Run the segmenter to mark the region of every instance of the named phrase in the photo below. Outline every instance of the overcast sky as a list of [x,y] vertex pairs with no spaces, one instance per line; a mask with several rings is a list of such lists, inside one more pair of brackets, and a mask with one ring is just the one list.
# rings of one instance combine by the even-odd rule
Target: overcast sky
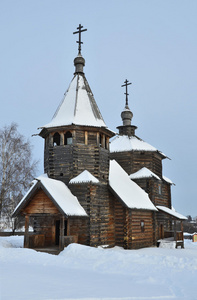
[[13,121],[19,124],[19,131],[29,139],[34,148],[34,159],[40,159],[38,175],[43,174],[43,140],[39,137],[31,137],[38,132],[37,128],[49,122],[69,85],[74,73],[73,60],[77,54],[76,35],[72,34],[80,23],[89,30],[83,34],[82,53],[86,61],[85,74],[89,83],[107,126],[112,130],[116,131],[116,127],[122,124],[120,115],[125,103],[125,92],[121,86],[126,78],[133,84],[129,86],[129,105],[134,115],[132,124],[138,126],[137,135],[166,154],[171,160],[166,159],[163,163],[164,175],[171,179],[176,185],[172,189],[172,197],[173,205],[177,211],[186,215],[197,216],[197,136],[196,132],[197,94],[197,1],[193,0],[118,0],[101,0],[97,1],[77,0],[0,0],[0,37],[1,43],[0,54],[0,97],[1,101],[0,120],[0,126],[8,125]]

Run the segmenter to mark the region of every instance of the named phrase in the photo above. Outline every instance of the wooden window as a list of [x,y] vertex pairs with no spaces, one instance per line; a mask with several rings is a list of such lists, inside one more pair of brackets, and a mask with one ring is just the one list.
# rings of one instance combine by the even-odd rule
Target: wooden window
[[141,220],[140,223],[141,228],[141,232],[144,232],[145,230],[145,225],[144,220]]
[[64,136],[64,145],[68,145],[72,144],[73,140],[72,133],[70,131],[66,132],[66,134]]
[[102,147],[102,135],[100,133],[99,138],[99,146]]
[[59,146],[60,144],[60,134],[56,132],[53,137],[53,146]]
[[162,194],[162,190],[161,185],[160,183],[158,186],[158,192],[160,196]]

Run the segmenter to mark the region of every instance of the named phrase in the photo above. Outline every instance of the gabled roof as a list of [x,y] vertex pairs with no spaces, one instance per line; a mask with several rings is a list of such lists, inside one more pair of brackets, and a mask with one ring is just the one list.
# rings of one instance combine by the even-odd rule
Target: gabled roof
[[187,217],[186,217],[179,213],[174,210],[164,206],[156,206],[158,209],[159,210],[175,218],[176,219],[183,220],[187,220]]
[[100,127],[107,127],[103,119],[99,109],[96,103],[92,92],[86,79],[84,74],[75,74],[74,78],[73,78],[67,91],[64,95],[63,99],[56,111],[51,121],[47,124],[40,128],[50,128],[62,126],[73,125],[89,126]]
[[173,183],[170,179],[165,176],[163,176],[164,181],[165,181],[170,184],[173,185],[175,185],[175,183]]
[[[133,173],[129,175],[130,179],[134,180],[136,179],[145,178],[149,178],[153,177],[157,179],[157,180],[161,180],[161,178],[147,168],[145,167],[143,167],[143,168],[134,173]],[[162,179],[166,182],[172,185],[172,184],[175,185],[172,181],[165,176],[163,176]]]
[[112,141],[111,139],[110,148],[110,152],[116,152],[135,151],[147,151],[156,152],[160,153],[163,157],[167,157],[162,153],[156,149],[156,148],[145,142],[143,140],[136,136],[130,136],[130,137],[126,135],[117,135]]
[[159,176],[158,176],[153,172],[148,169],[149,168],[144,167],[143,168],[134,173],[130,175],[129,174],[130,179],[136,179],[145,178],[149,178],[153,177],[159,180],[161,180]]
[[87,216],[87,215],[84,209],[80,204],[78,201],[77,197],[75,197],[64,183],[58,180],[51,179],[46,176],[43,175],[33,180],[32,185],[28,191],[27,193],[16,207],[12,216],[15,217],[20,211],[22,209],[28,204],[31,199],[31,198],[36,192],[39,188],[43,189],[43,190],[51,200],[61,213],[66,215],[69,216]]
[[99,183],[99,180],[90,173],[90,172],[86,170],[85,169],[82,173],[75,177],[71,179],[69,183],[71,184],[86,183]]
[[115,160],[111,160],[110,162],[109,177],[109,185],[111,189],[115,196],[121,200],[128,208],[135,209],[139,209],[152,210],[156,211],[157,210],[149,198],[147,193],[142,189],[134,182],[130,179],[128,175],[122,168]]

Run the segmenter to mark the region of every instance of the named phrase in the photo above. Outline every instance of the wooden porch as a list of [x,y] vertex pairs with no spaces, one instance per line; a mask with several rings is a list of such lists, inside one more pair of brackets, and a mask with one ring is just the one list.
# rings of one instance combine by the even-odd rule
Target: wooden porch
[[[72,243],[78,243],[78,235],[70,235],[69,219],[67,219],[63,216],[59,216],[58,220],[56,215],[54,219],[50,217],[52,221],[48,223],[48,226],[44,228],[40,228],[39,233],[38,231],[34,232],[29,232],[29,228],[30,216],[35,218],[35,214],[34,216],[25,215],[25,225],[24,244],[24,248],[29,248],[34,249],[37,251],[45,252],[53,254],[57,254],[61,251],[67,246]],[[37,216],[38,219],[43,220],[43,217]],[[45,218],[50,219],[46,217],[46,215]]]
[[164,240],[167,239],[165,240],[174,241],[176,244],[175,248],[176,247],[177,249],[180,245],[181,248],[184,248],[184,242],[183,231],[165,231],[164,234]]

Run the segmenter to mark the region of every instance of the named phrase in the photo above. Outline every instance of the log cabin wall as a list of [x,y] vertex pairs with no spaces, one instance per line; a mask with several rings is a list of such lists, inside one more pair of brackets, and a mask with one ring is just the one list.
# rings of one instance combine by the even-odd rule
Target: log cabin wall
[[28,205],[22,210],[23,214],[33,215],[38,214],[44,214],[59,215],[59,211],[58,210],[51,200],[49,198],[44,192],[42,189],[39,189],[35,195],[31,198]]
[[[164,181],[160,181],[153,177],[151,178],[144,178],[132,180],[134,181],[143,189],[148,193],[149,197],[155,206],[159,205],[164,206],[165,206],[171,209],[171,185],[168,183]],[[161,231],[170,231],[172,228],[172,224],[171,220],[167,215],[160,213],[155,213],[154,221],[155,235],[155,239],[160,239],[162,234]]]
[[161,182],[157,181],[159,182],[155,182],[154,187],[154,197],[153,202],[155,205],[159,205],[169,207],[171,210],[171,196],[170,185],[167,183],[163,181]]
[[[154,218],[154,214],[152,211],[140,210],[133,210],[126,207],[118,200],[111,194],[111,199],[113,202],[114,209],[115,239],[115,245],[122,247],[126,249],[135,249],[155,245]],[[144,225],[142,229],[142,221]]]
[[51,246],[55,245],[55,224],[54,219],[57,218],[58,218],[58,216],[54,217],[56,216],[42,215],[44,216],[37,216],[33,217],[34,221],[34,227],[33,225],[34,233],[39,234],[43,234],[44,236],[44,246]]
[[133,181],[139,185],[144,191],[148,193],[149,197],[155,206],[159,205],[164,206],[171,208],[171,189],[170,184],[169,184],[162,180],[162,181],[157,179],[153,177],[149,178],[145,178],[133,179]]
[[[109,164],[109,134],[104,132],[99,132],[94,129],[93,131],[81,130],[69,130],[72,134],[72,144],[64,145],[64,140],[58,145],[54,145],[52,141],[54,136],[57,132],[50,133],[50,138],[49,136],[45,137],[44,165],[44,170],[48,175],[51,178],[63,181],[66,185],[73,177],[75,177],[86,169],[93,175],[98,178],[100,182],[104,182],[108,180]],[[58,134],[64,137],[65,132],[59,131]]]
[[144,151],[126,151],[122,152],[116,152],[110,153],[110,159],[115,159],[127,173],[129,175],[136,172],[142,168],[145,167],[152,171],[153,172],[158,176],[161,178],[162,176],[162,160],[161,155],[157,154],[156,152]]
[[162,238],[164,238],[164,232],[167,231],[172,231],[172,221],[170,217],[163,213],[159,212],[157,212],[156,215],[156,240],[158,240]]
[[118,200],[112,195],[111,194],[111,198],[113,202],[114,206],[114,213],[115,237],[115,245],[126,248],[125,247],[125,235],[126,217],[126,207],[122,205],[122,203]]
[[78,243],[81,244],[85,245],[89,245],[89,238],[90,240],[88,228],[89,224],[89,220],[88,218],[80,217],[76,218],[69,218],[69,235],[73,236],[77,235],[78,239]]
[[87,245],[94,246],[103,245],[107,245],[114,246],[114,232],[113,215],[113,211],[112,213],[113,208],[109,201],[109,193],[107,185],[101,184],[91,184],[84,183],[80,184],[70,184],[69,187],[72,192],[78,199],[80,203],[86,211],[89,217],[86,224],[88,228],[84,228],[83,239],[81,242]]
[[153,213],[152,211],[132,210],[131,222],[132,234],[132,249],[136,249],[144,247],[149,247],[153,245],[154,243],[154,234]]

